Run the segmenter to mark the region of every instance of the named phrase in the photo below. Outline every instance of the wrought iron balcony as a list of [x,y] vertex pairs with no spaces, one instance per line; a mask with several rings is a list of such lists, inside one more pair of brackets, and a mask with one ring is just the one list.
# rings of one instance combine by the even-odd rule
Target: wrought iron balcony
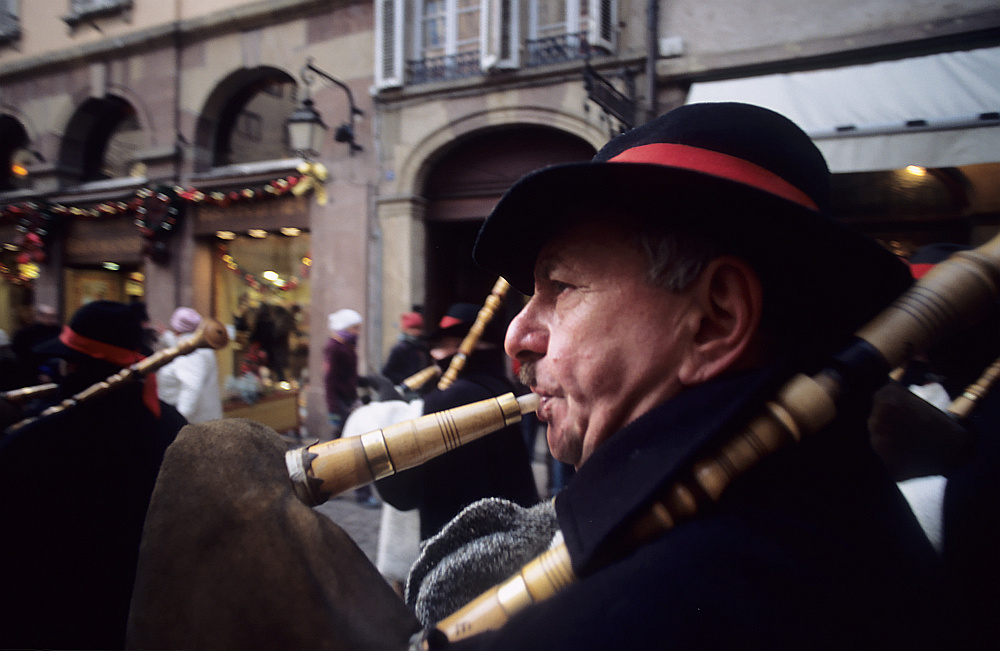
[[586,39],[586,32],[565,34],[526,41],[527,59],[525,63],[526,67],[534,67],[575,60],[579,60],[587,58],[590,49]]
[[456,54],[408,61],[406,74],[407,84],[419,84],[466,78],[482,74],[480,63],[480,54],[477,50]]

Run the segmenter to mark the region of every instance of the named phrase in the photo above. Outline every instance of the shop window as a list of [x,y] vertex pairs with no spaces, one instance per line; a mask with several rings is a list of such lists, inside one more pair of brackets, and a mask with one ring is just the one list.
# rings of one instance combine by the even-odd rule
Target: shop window
[[297,107],[296,84],[286,75],[277,71],[270,71],[244,84],[235,91],[221,111],[218,120],[213,159],[216,166],[288,158],[288,152],[285,134],[285,121]]
[[264,395],[271,389],[298,389],[308,381],[310,234],[294,229],[283,229],[279,232],[253,231],[243,234],[224,232],[218,234],[213,244],[215,248],[214,279],[215,312],[235,336],[230,349],[231,359],[224,362],[223,371],[230,394],[242,394],[247,401],[253,400],[253,394]]
[[95,300],[109,300],[127,303],[144,303],[144,280],[138,264],[126,264],[106,263],[102,265],[91,265],[65,268],[65,285],[66,289],[64,313],[70,315],[83,306]]

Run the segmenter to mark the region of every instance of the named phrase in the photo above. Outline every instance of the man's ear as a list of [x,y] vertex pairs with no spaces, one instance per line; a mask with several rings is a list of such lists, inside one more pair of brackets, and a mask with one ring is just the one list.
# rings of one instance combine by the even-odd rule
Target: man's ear
[[711,261],[700,275],[691,289],[693,293],[696,324],[689,348],[678,370],[678,378],[685,386],[699,384],[747,363],[751,355],[756,353],[755,345],[763,304],[763,289],[758,275],[746,262],[734,256],[721,256]]

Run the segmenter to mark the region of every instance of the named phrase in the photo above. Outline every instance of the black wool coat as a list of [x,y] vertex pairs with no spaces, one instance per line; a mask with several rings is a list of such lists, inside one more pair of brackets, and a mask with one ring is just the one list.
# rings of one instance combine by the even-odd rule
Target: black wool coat
[[0,648],[49,648],[106,649],[123,648],[131,594],[146,511],[164,452],[187,421],[171,406],[160,401],[161,417],[156,419],[142,401],[142,385],[131,384],[24,427],[0,441],[0,583]]
[[[389,504],[400,510],[420,509],[421,540],[434,535],[466,506],[485,497],[501,497],[525,506],[535,505],[539,499],[528,455],[519,425],[512,425],[448,452],[417,467],[379,481],[376,485],[380,495]],[[451,386],[444,390],[433,390],[424,397],[424,415],[504,394],[513,390],[511,383],[503,375],[503,350],[476,350],[468,359],[462,372]]]
[[699,449],[716,442],[729,419],[738,420],[777,385],[768,372],[754,372],[692,388],[633,422],[602,445],[556,498],[557,515],[579,580],[550,599],[523,611],[497,632],[480,635],[450,649],[582,649],[831,648],[941,648],[936,625],[945,617],[939,608],[939,562],[902,495],[870,449],[863,419],[847,416],[799,444],[777,452],[730,485],[720,502],[640,548],[606,557],[607,545],[630,514],[640,511],[656,487],[681,475]]

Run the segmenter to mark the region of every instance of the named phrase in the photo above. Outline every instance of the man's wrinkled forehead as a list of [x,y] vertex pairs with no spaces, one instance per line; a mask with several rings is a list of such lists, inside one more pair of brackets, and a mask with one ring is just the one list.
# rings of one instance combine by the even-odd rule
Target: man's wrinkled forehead
[[614,219],[596,218],[584,219],[561,232],[549,237],[541,247],[535,261],[534,272],[536,279],[547,279],[557,267],[574,267],[598,247],[617,241],[632,241],[627,230]]

